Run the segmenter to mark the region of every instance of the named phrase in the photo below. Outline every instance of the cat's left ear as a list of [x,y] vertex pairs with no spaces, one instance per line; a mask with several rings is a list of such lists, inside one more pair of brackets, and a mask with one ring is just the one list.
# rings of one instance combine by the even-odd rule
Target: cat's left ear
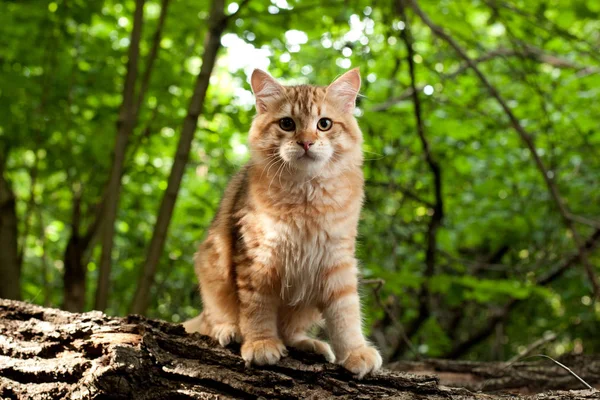
[[327,87],[327,98],[339,107],[340,111],[352,113],[354,109],[357,97],[360,89],[361,83],[359,68],[355,68],[347,72],[337,79]]
[[256,99],[256,109],[259,114],[267,111],[270,104],[285,92],[285,89],[272,77],[267,73],[259,69],[255,69],[252,74],[250,82]]

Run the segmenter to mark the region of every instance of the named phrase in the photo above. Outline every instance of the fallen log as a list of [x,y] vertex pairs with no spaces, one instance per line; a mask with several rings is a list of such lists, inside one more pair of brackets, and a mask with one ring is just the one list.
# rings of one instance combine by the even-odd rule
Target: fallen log
[[[360,381],[339,366],[325,363],[318,357],[294,351],[276,366],[246,369],[237,349],[223,349],[210,339],[197,334],[187,335],[181,326],[138,316],[119,318],[109,317],[99,312],[76,314],[15,301],[0,299],[0,398],[19,399],[261,399],[269,398],[288,399],[424,399],[516,399],[516,395],[474,393],[462,388],[452,388],[440,385],[437,377],[430,375],[417,375],[386,370]],[[527,397],[531,399],[600,399],[600,392],[593,390],[551,392]]]
[[[566,370],[548,359],[539,359],[534,361],[530,360],[512,363],[498,362],[483,362],[456,360],[430,359],[419,361],[400,361],[389,364],[387,368],[393,370],[428,375],[434,375],[438,377],[441,384],[446,386],[461,387],[474,391],[493,392],[501,391],[522,394],[538,393],[550,390],[580,389],[585,387],[579,380]],[[557,360],[569,368],[588,384],[598,389],[600,388],[600,357],[591,355],[567,355]]]

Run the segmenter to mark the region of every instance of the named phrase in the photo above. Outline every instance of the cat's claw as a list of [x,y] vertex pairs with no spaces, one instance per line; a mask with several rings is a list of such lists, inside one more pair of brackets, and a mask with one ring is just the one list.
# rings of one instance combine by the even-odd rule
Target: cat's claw
[[284,344],[279,339],[264,339],[260,340],[247,342],[242,345],[241,351],[242,357],[246,363],[246,367],[248,367],[252,364],[261,365],[272,365],[277,363],[281,357],[287,356],[287,350]]
[[238,327],[234,324],[225,323],[223,324],[218,324],[213,327],[213,336],[219,343],[223,347],[227,346],[233,342],[241,343],[241,335]]
[[377,349],[366,345],[351,351],[347,358],[342,362],[342,366],[357,376],[358,379],[362,379],[366,375],[374,372],[380,368],[382,364],[382,359]]

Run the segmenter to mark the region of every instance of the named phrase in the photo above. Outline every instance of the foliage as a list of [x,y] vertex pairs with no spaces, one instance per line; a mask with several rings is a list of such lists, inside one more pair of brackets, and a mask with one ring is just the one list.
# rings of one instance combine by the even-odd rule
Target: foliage
[[[326,84],[351,66],[359,66],[364,80],[358,115],[365,137],[366,200],[360,231],[359,257],[365,278],[384,278],[381,291],[365,284],[366,315],[373,338],[390,354],[398,345],[398,327],[381,309],[382,302],[406,329],[419,317],[419,291],[427,284],[431,312],[411,339],[416,350],[429,356],[442,356],[489,322],[508,303],[519,300],[484,339],[461,354],[480,359],[506,358],[550,330],[559,333],[559,340],[546,349],[551,353],[600,351],[600,304],[593,299],[591,284],[578,260],[573,262],[558,279],[540,285],[541,278],[578,252],[537,167],[502,109],[451,47],[435,36],[409,8],[407,22],[400,19],[395,2],[282,0],[271,2],[253,0],[225,5],[229,14],[240,8],[222,39],[223,47],[210,85],[156,279],[148,315],[178,322],[196,314],[199,306],[192,256],[213,216],[228,178],[247,160],[246,133],[254,112],[246,74],[258,66],[287,82]],[[63,255],[71,230],[74,203],[80,196],[83,227],[92,223],[110,170],[134,6],[134,1],[32,0],[0,2],[0,151],[7,156],[6,175],[13,185],[19,220],[19,242],[23,249],[22,290],[25,300],[59,306],[62,302]],[[570,211],[578,217],[577,228],[585,240],[600,226],[600,133],[597,116],[600,112],[600,9],[594,0],[420,1],[421,8],[464,47],[534,139],[536,148]],[[152,79],[129,148],[116,228],[109,314],[122,315],[128,311],[173,161],[177,140],[200,66],[210,3],[180,0],[170,5]],[[433,212],[434,184],[415,125],[406,47],[400,32],[411,27],[416,78],[426,137],[441,171],[445,219],[437,235],[435,274],[427,277],[424,266],[429,222]],[[160,11],[160,1],[146,1],[141,56],[148,56]],[[92,307],[100,249],[97,242],[86,256],[88,308]],[[599,275],[600,256],[590,251],[590,261]]]

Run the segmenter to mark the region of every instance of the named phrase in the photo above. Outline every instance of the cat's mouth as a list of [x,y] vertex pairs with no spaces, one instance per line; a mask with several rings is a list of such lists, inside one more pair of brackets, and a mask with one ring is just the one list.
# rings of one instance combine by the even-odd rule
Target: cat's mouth
[[298,160],[308,159],[311,160],[316,160],[316,157],[312,154],[308,152],[303,153],[305,154],[300,155],[297,159]]

